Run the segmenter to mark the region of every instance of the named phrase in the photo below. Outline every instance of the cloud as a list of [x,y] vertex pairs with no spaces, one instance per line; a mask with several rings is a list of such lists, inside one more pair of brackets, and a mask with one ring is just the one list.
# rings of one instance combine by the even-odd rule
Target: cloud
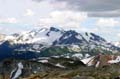
[[113,18],[100,18],[96,21],[96,25],[104,28],[105,27],[115,27],[119,25],[120,24],[119,21],[118,21]]
[[119,34],[119,28],[118,30],[120,23],[120,21],[116,20],[118,19],[112,18],[97,18],[96,21],[94,28],[95,27],[95,25],[98,30],[98,32],[104,34],[102,35],[106,35],[106,34],[111,37],[110,35],[113,35],[113,33],[115,37],[118,32]]
[[34,14],[34,13],[31,9],[27,9],[24,15],[27,16],[33,16]]
[[18,22],[16,18],[12,17],[13,18],[0,18],[0,23],[17,23]]
[[93,17],[114,17],[112,18],[116,17],[120,17],[120,11],[118,10],[114,11],[107,11],[95,12],[88,12],[88,16]]
[[81,28],[77,28],[76,31],[81,32],[86,32],[97,33],[99,31],[98,28],[89,28],[81,26]]
[[111,41],[119,40],[119,36],[120,30],[119,25],[120,27],[120,23],[119,19],[113,18],[96,18],[95,24],[93,28],[97,28],[98,29],[95,33],[102,36],[108,40]]
[[40,26],[49,26],[56,25],[66,28],[80,28],[80,23],[87,19],[87,14],[83,12],[79,12],[67,11],[54,11],[50,13],[48,17],[49,18],[40,18],[39,23]]
[[115,1],[111,0],[55,0],[61,2],[66,2],[69,6],[67,7],[72,8],[77,10],[88,11],[94,11],[92,12],[97,11],[101,11],[99,12],[104,11],[108,11],[119,10],[120,8],[120,4],[119,6],[120,0],[113,0]]
[[[54,5],[58,7],[57,8],[67,9],[71,10],[80,11],[87,12],[88,14],[88,16],[93,17],[116,17],[120,16],[119,12],[120,14],[120,7],[119,3],[120,5],[120,0],[50,0],[52,1],[48,0],[44,0],[47,1],[52,2],[50,3]],[[42,0],[32,0],[38,2],[44,1]],[[61,6],[59,6],[55,4],[59,4]],[[66,3],[66,7],[65,5]]]
[[33,1],[40,2],[45,0],[31,0]]
[[66,3],[68,7],[66,8],[75,10],[79,11],[83,11],[88,12],[89,17],[90,16],[97,17],[101,16],[102,18],[102,16],[105,17],[110,17],[117,16],[115,17],[120,16],[119,12],[120,14],[120,7],[119,3],[120,5],[120,0],[54,0],[57,2],[65,2]]
[[117,36],[120,37],[120,33],[118,33]]
[[3,30],[3,27],[0,27],[0,30]]

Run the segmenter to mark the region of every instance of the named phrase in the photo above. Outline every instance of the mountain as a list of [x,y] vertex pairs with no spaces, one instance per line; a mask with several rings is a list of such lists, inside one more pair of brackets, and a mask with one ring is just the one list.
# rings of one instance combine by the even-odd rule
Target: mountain
[[0,51],[5,53],[0,53],[1,56],[6,57],[7,57],[26,58],[24,59],[29,58],[29,59],[37,57],[46,57],[57,56],[77,58],[80,59],[99,54],[99,53],[108,54],[114,53],[119,51],[120,49],[119,47],[115,46],[110,43],[109,43],[103,38],[93,33],[79,33],[73,30],[66,30],[60,29],[53,27],[49,27],[51,28],[45,28],[35,29],[31,31],[24,32],[19,34],[16,33],[9,36],[6,36],[5,41],[0,46]]
[[7,36],[6,39],[11,40],[9,39],[14,39],[13,42],[18,43],[24,43],[22,44],[29,43],[37,43],[35,42],[42,44],[43,42],[43,44],[45,43],[49,45],[53,45],[66,44],[73,44],[71,43],[76,44],[74,43],[78,44],[91,41],[92,42],[101,43],[106,42],[106,40],[102,38],[101,37],[96,35],[92,33],[86,33],[82,34],[75,32],[77,31],[72,30],[64,31],[66,30],[59,29],[52,27],[50,28],[34,29],[34,30],[26,32],[24,32],[20,34],[12,34],[11,36]]
[[120,63],[120,56],[119,55],[115,56],[117,55],[104,55],[101,54],[87,58],[81,60],[82,62],[88,66],[101,67],[106,66],[112,64]]
[[[0,78],[3,79],[22,79],[119,79],[120,63],[116,63],[120,58],[119,56],[107,55],[102,55],[99,57],[100,59],[101,60],[97,61],[98,56],[96,56],[88,58],[82,60],[82,63],[80,60],[76,60],[67,58],[59,57],[53,57],[36,60],[30,60],[12,59],[7,59],[0,62]],[[115,62],[115,64],[110,64],[111,62]],[[98,68],[95,68],[96,67]]]
[[15,79],[19,78],[34,79],[67,79],[65,78],[72,79],[79,79],[77,78],[84,79],[104,79],[108,78],[112,79],[118,77],[119,77],[119,73],[115,73],[120,71],[119,69],[120,58],[119,54],[120,48],[111,43],[107,42],[108,41],[94,33],[89,33],[87,32],[83,33],[79,33],[73,30],[66,30],[60,29],[53,27],[49,28],[45,28],[35,29],[34,30],[20,33],[16,33],[8,36],[5,36],[2,40],[0,46],[0,72],[0,79],[2,79],[1,75],[3,75],[3,79],[11,79],[15,78]]
[[13,43],[14,41],[14,43],[23,44],[30,43],[28,44],[33,43],[37,43],[41,44],[52,45],[52,44],[54,41],[55,40],[61,37],[63,33],[62,32],[62,31],[53,27],[49,28],[35,29],[33,30],[28,32],[24,32],[20,34],[16,34],[15,36],[14,34],[10,37],[14,37]]

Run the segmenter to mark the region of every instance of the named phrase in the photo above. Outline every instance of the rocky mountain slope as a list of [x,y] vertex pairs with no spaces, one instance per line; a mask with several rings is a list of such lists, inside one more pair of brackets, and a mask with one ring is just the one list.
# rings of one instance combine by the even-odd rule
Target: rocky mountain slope
[[[113,56],[109,55],[103,55],[102,57],[101,55],[100,65],[96,68],[95,69],[96,64],[88,65],[83,62],[89,59],[82,60],[82,61],[74,59],[69,58],[57,57],[46,58],[34,60],[30,60],[12,59],[7,59],[0,62],[0,79],[12,79],[16,78],[21,79],[114,79],[119,78],[120,63],[118,63],[118,62],[114,64],[115,63],[110,64],[106,62],[108,60],[109,62],[114,61],[116,61],[116,56],[113,57],[115,59],[109,59]],[[94,59],[94,62],[91,63],[93,63],[95,62],[95,58],[93,57],[89,60]],[[92,62],[88,62],[89,64]],[[95,56],[96,58],[98,57],[96,56]]]

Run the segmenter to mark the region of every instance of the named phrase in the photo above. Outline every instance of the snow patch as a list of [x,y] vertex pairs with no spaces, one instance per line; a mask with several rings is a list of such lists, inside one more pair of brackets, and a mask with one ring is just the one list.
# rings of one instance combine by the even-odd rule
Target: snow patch
[[116,56],[118,57],[114,60],[110,60],[107,62],[111,64],[118,63],[120,62],[120,56]]
[[[20,62],[19,62],[16,69],[14,69],[11,73],[11,77],[10,75],[11,79],[15,79],[20,78],[18,77],[22,74],[23,64]],[[15,73],[15,74],[14,75],[14,73]]]
[[81,59],[83,56],[81,53],[78,53],[71,56],[74,57]]
[[38,62],[44,63],[48,63],[48,60],[39,60]]
[[63,66],[59,63],[57,63],[56,66],[62,68],[66,68]]
[[86,58],[81,60],[82,62],[88,66],[92,66],[93,65],[92,61],[94,60],[94,56],[92,57]]

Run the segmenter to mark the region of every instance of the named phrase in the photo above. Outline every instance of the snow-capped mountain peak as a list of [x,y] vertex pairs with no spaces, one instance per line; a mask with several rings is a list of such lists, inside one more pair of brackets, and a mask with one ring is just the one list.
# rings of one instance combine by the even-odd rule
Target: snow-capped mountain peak
[[[85,58],[89,56],[89,57],[95,55],[96,55],[101,52],[102,53],[106,53],[105,51],[110,51],[108,53],[114,52],[115,53],[119,51],[120,51],[120,48],[117,47],[110,43],[109,43],[103,38],[93,33],[79,33],[73,30],[63,30],[53,27],[49,28],[45,28],[35,29],[34,30],[21,33],[17,34],[14,34],[10,36],[7,36],[5,42],[3,42],[0,46],[0,50],[6,52],[7,55],[8,50],[6,50],[6,48],[10,50],[8,51],[14,52],[12,51],[20,53],[19,52],[19,51],[26,52],[31,52],[32,55],[29,56],[35,57],[37,56],[36,53],[41,54],[40,56],[46,56],[44,57],[51,56],[58,56],[71,57],[81,59],[85,57]],[[47,52],[48,54],[45,53]],[[33,54],[34,52],[34,56]],[[96,52],[97,51],[99,52]]]
[[46,46],[61,46],[74,45],[78,45],[83,47],[81,48],[90,47],[88,48],[93,49],[97,46],[102,46],[103,49],[111,49],[112,52],[112,49],[116,49],[117,48],[113,45],[109,43],[103,38],[93,33],[87,33],[89,32],[83,33],[79,33],[73,30],[64,30],[53,27],[49,27],[51,28],[42,28],[38,29],[38,28],[31,31],[23,32],[19,34],[14,34],[10,36],[8,36],[7,35],[6,40],[8,39],[9,41],[11,38],[12,44],[34,44]]
[[35,43],[46,44],[50,45],[63,44],[74,44],[87,43],[91,43],[89,42],[96,44],[101,44],[106,42],[107,41],[103,38],[93,33],[86,33],[88,32],[84,33],[79,33],[73,30],[69,30],[67,31],[59,29],[54,27],[49,27],[51,28],[42,28],[38,29],[38,28],[31,31],[25,32],[23,32],[19,34],[14,34],[10,36],[6,37],[6,39],[11,39],[13,40],[14,38],[14,42],[17,43],[24,43],[22,44],[29,43]]
[[19,33],[17,37],[14,36],[10,36],[6,38],[12,38],[13,37],[14,38],[15,37],[14,42],[17,43],[24,43],[22,44],[29,43],[48,43],[46,44],[51,45],[51,43],[62,35],[61,33],[63,32],[56,28],[52,27],[48,29],[48,28],[35,29],[31,31],[27,32],[24,32],[20,34]]

